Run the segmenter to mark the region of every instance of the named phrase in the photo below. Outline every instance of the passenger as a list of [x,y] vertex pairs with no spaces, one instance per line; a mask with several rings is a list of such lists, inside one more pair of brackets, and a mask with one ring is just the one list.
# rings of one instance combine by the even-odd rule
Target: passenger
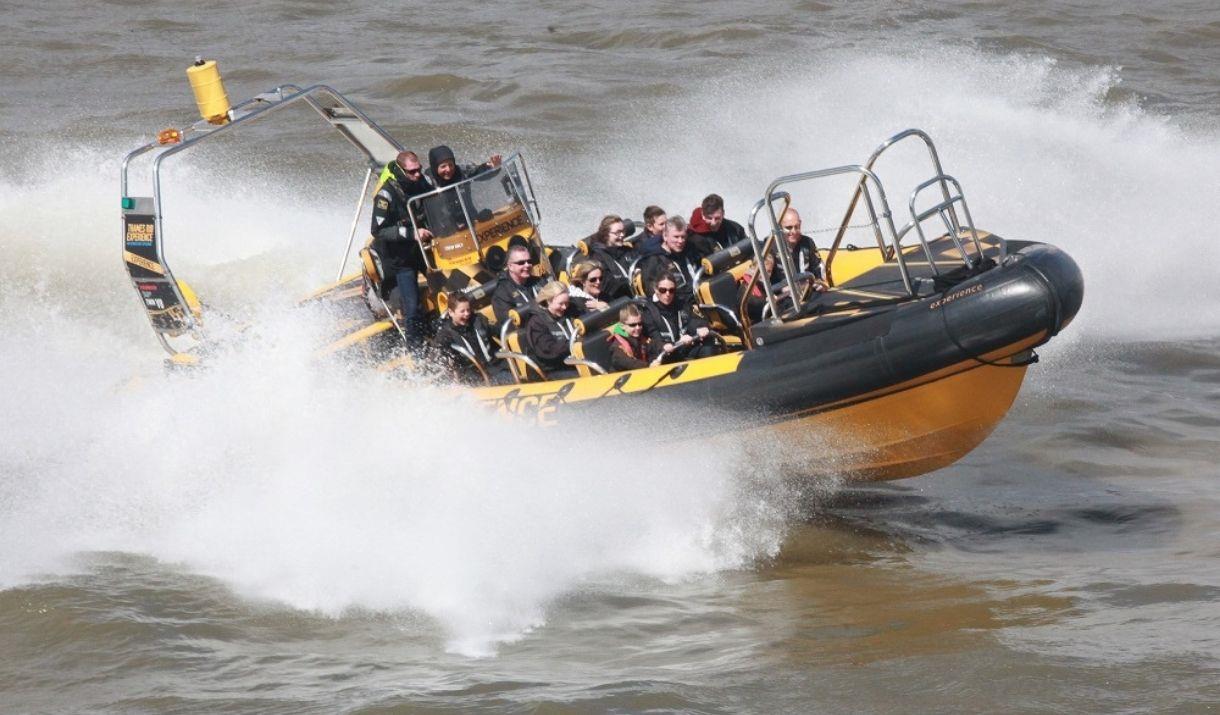
[[652,299],[645,304],[643,312],[644,332],[649,342],[650,353],[654,358],[661,357],[663,362],[673,362],[695,357],[700,357],[718,352],[713,346],[702,343],[712,335],[709,324],[680,305],[677,299],[677,281],[673,275],[663,274],[654,282]]
[[687,243],[687,224],[679,215],[668,219],[666,223],[660,253],[641,259],[639,264],[646,285],[655,281],[657,277],[663,274],[671,274],[676,278],[679,288],[679,304],[685,307],[694,299],[694,275],[702,259]]
[[599,262],[583,261],[575,265],[570,276],[569,296],[573,307],[572,312],[577,316],[592,312],[604,310],[608,307],[608,303],[601,299],[605,271]]
[[630,264],[630,248],[623,242],[626,235],[625,223],[620,216],[608,215],[601,219],[598,230],[588,242],[589,256],[599,261],[607,272],[603,275],[602,294],[606,300],[614,300],[618,298],[630,296],[631,292],[627,270]]
[[439,189],[475,176],[500,166],[503,158],[498,154],[493,154],[485,163],[478,165],[469,164],[458,166],[453,152],[447,145],[441,145],[429,150],[429,176]]
[[613,372],[629,370],[660,365],[666,355],[663,351],[650,360],[643,332],[643,314],[635,304],[628,304],[619,310],[619,322],[612,326],[608,340],[611,347],[610,367]]
[[[781,215],[780,226],[787,246],[793,261],[795,270],[799,273],[811,273],[815,278],[813,290],[820,292],[827,290],[825,270],[817,248],[812,238],[801,233],[802,224],[800,215],[795,209],[789,208]],[[780,271],[782,276],[782,265]]]
[[522,245],[514,245],[508,251],[505,272],[492,294],[491,302],[497,326],[502,326],[509,316],[509,311],[515,309],[521,310],[533,304],[542,279],[531,275],[530,249]]
[[666,224],[668,219],[665,210],[656,205],[649,205],[644,212],[644,235],[637,241],[634,251],[635,256],[641,258],[656,254],[660,252]]
[[426,193],[434,189],[424,176],[418,157],[414,152],[404,151],[399,153],[394,161],[389,163],[382,172],[383,180],[375,194],[372,218],[373,249],[381,259],[384,275],[384,282],[396,288],[404,322],[403,328],[409,348],[418,348],[423,342],[424,324],[418,286],[418,276],[426,270],[426,263],[419,240],[430,240],[433,234],[421,227],[417,237],[413,228],[407,204],[411,197]]
[[[483,315],[473,311],[470,298],[461,292],[451,292],[448,296],[447,316],[443,319],[433,340],[434,346],[442,351],[459,347],[470,354],[488,376],[493,384],[504,384],[511,381],[503,361],[496,358],[489,325]],[[455,371],[464,383],[481,383],[481,376],[476,368],[465,359],[454,356]]]
[[[428,222],[435,234],[445,236],[467,228],[467,211],[463,210],[462,202],[470,213],[469,219],[474,220],[473,212],[478,211],[471,199],[469,186],[449,192],[444,192],[437,197],[424,200]],[[493,155],[482,165],[457,165],[453,151],[447,146],[441,145],[430,149],[428,176],[437,188],[445,188],[501,166],[502,160],[500,154]]]
[[564,359],[570,356],[570,347],[573,331],[567,320],[570,298],[565,285],[558,281],[550,281],[537,292],[538,307],[530,309],[523,342],[526,354],[539,364],[548,377],[555,378],[575,376],[577,371],[564,363]]
[[723,197],[713,193],[704,198],[700,206],[693,210],[689,221],[688,241],[704,258],[714,252],[725,249],[747,237],[744,229],[740,224],[725,218]]

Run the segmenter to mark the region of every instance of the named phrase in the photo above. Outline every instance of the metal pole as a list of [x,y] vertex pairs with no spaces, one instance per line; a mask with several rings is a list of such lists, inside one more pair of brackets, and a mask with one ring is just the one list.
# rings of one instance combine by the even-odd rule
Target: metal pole
[[341,264],[335,279],[336,283],[341,280],[348,260],[353,243],[359,220],[373,174],[373,169],[371,167],[366,170],[366,174],[356,207],[349,233],[349,238],[342,256]]

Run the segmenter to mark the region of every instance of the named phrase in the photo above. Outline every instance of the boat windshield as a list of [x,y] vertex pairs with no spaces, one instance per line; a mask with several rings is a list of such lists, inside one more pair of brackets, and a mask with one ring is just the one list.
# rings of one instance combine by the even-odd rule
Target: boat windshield
[[413,198],[408,204],[412,222],[416,228],[427,228],[433,235],[435,240],[472,240],[475,246],[483,247],[535,226],[537,222],[536,208],[525,167],[520,155],[515,154],[503,162],[500,167],[492,168],[454,185]]

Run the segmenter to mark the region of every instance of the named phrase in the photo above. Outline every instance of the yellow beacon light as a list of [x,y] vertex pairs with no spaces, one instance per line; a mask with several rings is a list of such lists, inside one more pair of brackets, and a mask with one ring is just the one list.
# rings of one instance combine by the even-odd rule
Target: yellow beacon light
[[230,106],[216,61],[212,60],[205,61],[197,56],[193,65],[186,70],[188,77],[201,117],[211,124],[225,124],[229,121],[228,114]]

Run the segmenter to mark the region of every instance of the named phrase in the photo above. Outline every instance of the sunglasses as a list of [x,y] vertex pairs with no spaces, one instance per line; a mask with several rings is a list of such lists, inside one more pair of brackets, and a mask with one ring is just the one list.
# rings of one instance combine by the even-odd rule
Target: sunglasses
[[801,224],[793,224],[795,225],[782,226],[781,228],[785,231],[790,232],[799,231],[801,228]]
[[590,276],[586,278],[586,283],[600,283],[602,280],[602,276],[598,275],[596,276]]
[[418,175],[422,173],[422,168],[417,168],[415,169],[404,169],[404,173],[411,176]]
[[655,291],[659,294],[669,294],[675,292],[676,288],[669,288],[657,287]]
[[642,326],[642,322],[636,321],[638,322],[632,322],[624,323],[624,326],[628,328],[637,328]]
[[530,262],[527,258],[526,260],[514,261],[510,262],[510,265],[526,265],[530,263]]

